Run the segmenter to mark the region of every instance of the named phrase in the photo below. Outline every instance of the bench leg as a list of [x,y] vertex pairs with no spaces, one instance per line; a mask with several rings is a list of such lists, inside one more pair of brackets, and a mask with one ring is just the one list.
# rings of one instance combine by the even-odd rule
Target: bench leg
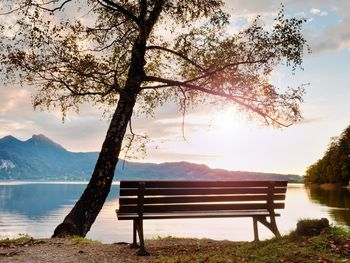
[[130,244],[130,248],[137,248],[141,247],[137,244],[137,227],[138,229],[137,221],[135,218],[133,221],[133,242],[134,243]]
[[271,227],[271,231],[275,234],[276,237],[281,237],[281,235],[277,227],[276,220],[274,216],[269,218],[271,219],[270,220],[271,224],[270,222]]
[[274,216],[271,216],[270,218],[270,222],[267,221],[266,217],[257,217],[256,220],[263,224],[265,226],[273,232],[273,234],[277,237],[281,237],[280,233],[277,227],[276,221]]
[[253,221],[254,237],[254,241],[259,241],[258,230],[257,221],[258,221],[256,217],[253,217]]
[[149,256],[150,254],[150,253],[146,251],[144,244],[143,227],[143,221],[142,219],[138,219],[137,226],[138,226],[137,229],[140,242],[140,248],[137,253],[138,256]]

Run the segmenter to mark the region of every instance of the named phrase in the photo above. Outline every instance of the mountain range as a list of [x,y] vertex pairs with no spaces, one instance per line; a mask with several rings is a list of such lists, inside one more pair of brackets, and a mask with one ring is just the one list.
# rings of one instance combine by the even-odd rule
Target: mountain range
[[[6,136],[0,140],[0,180],[29,180],[52,181],[62,180],[65,181],[85,181],[89,180],[98,156],[98,152],[71,152],[47,137],[42,135],[34,135],[26,141],[22,141],[12,136]],[[270,173],[263,173],[240,171],[230,171],[222,169],[212,169],[205,165],[186,162],[179,162],[155,164],[156,163],[142,163],[125,161],[123,166],[123,160],[119,160],[115,175],[115,180],[128,179],[128,180],[143,179],[152,179],[157,180],[161,179],[204,180],[247,180],[270,179],[287,179],[291,182],[302,182],[302,177],[290,174],[286,175]]]

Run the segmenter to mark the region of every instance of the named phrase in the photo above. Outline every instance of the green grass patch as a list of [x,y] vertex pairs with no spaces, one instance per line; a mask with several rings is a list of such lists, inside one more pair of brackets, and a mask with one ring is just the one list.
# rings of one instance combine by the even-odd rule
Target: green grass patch
[[99,241],[90,239],[78,236],[73,236],[71,239],[74,244],[87,244],[96,245],[103,244]]
[[158,235],[158,236],[153,237],[153,240],[163,241],[161,240],[166,241],[167,240],[171,240],[176,239],[172,236],[165,236],[163,237]]
[[299,236],[294,233],[278,238],[257,242],[241,242],[219,241],[193,239],[189,240],[183,239],[173,239],[171,244],[178,244],[166,249],[163,253],[152,260],[152,262],[164,262],[168,263],[183,262],[251,262],[255,263],[288,262],[298,262],[302,263],[315,262],[345,262],[350,263],[350,232],[347,228],[331,227],[324,230],[320,235],[314,236]]
[[20,237],[16,238],[7,238],[0,240],[0,247],[7,247],[22,246],[26,245],[30,243],[34,243],[35,241],[33,238],[27,235],[20,235]]

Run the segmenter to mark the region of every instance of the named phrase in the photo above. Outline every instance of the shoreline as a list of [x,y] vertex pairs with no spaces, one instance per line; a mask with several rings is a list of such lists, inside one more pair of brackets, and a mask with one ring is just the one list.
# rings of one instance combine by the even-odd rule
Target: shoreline
[[322,184],[308,183],[304,183],[305,187],[316,188],[320,188],[326,190],[334,190],[343,188],[344,189],[349,189],[350,191],[350,185],[344,185],[329,183]]
[[146,248],[152,255],[148,257],[135,256],[137,250],[129,248],[128,243],[103,244],[99,242],[76,237],[69,239],[56,238],[52,239],[35,239],[25,236],[15,240],[0,240],[0,261],[5,263],[24,262],[36,262],[40,263],[49,262],[75,262],[79,263],[100,262],[126,263],[139,262],[153,262],[157,263],[170,262],[250,262],[254,263],[275,262],[348,262],[350,258],[350,231],[339,228],[332,227],[315,236],[298,236],[295,232],[285,236],[257,242],[247,242],[219,241],[210,239],[178,238],[169,237],[146,240]]

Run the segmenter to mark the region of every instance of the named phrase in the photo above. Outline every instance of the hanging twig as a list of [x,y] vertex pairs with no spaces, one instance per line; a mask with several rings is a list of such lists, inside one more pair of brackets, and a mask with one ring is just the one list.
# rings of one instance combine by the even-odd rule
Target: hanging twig
[[186,92],[180,85],[179,88],[183,95],[183,99],[180,101],[182,101],[180,107],[181,105],[182,113],[182,136],[185,142],[188,142],[185,136],[185,118],[187,110],[187,99]]

